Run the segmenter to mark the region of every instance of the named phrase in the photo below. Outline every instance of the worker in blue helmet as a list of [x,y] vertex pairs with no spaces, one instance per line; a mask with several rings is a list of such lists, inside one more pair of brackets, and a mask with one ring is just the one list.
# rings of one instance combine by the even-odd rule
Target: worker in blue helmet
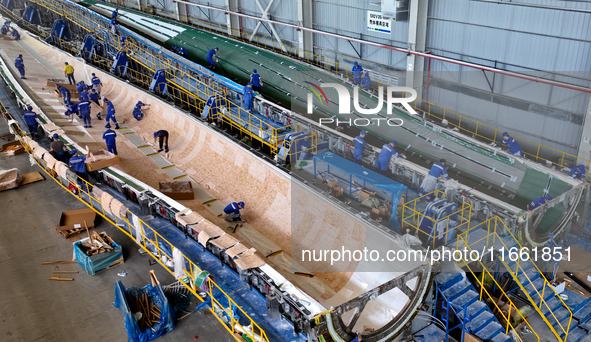
[[68,161],[66,157],[66,148],[63,142],[59,139],[59,135],[55,132],[52,137],[52,141],[50,144],[50,148],[49,152],[59,161],[66,163]]
[[[433,164],[428,174],[423,181],[420,189],[419,196],[430,193],[436,190],[437,184],[439,178],[443,178],[449,181],[449,177],[445,166],[446,162],[445,159],[441,159],[437,162],[433,163]],[[432,196],[430,195],[425,199],[430,200]]]
[[102,87],[102,83],[101,80],[97,77],[95,73],[92,73],[91,76],[92,76],[91,79],[92,89],[94,89],[100,98],[101,89]]
[[[218,60],[216,56],[217,51],[218,53],[219,48],[217,47],[208,51],[206,58],[209,63],[209,67],[212,69],[215,69],[215,63],[216,62],[218,62]],[[214,63],[214,59],[215,61]]]
[[249,111],[252,109],[252,104],[254,95],[254,91],[252,87],[252,83],[249,82],[243,89],[243,94],[244,108]]
[[361,162],[363,155],[363,150],[366,143],[364,139],[366,135],[367,131],[361,131],[359,135],[354,138],[354,160],[357,164],[361,164]]
[[63,100],[65,106],[66,104],[66,106],[70,103],[71,95],[70,91],[65,87],[58,84],[57,87],[58,91],[61,93]]
[[355,61],[352,69],[353,73],[353,80],[355,84],[360,84],[361,82],[361,75],[363,71],[363,69],[360,64],[359,64],[356,62]]
[[112,122],[115,123],[115,129],[120,129],[120,128],[117,121],[115,117],[115,110],[114,106],[111,101],[110,101],[105,97],[102,102],[106,105],[107,113],[105,119],[107,123],[104,128],[111,128],[110,121],[114,121]]
[[528,210],[532,210],[537,208],[541,206],[551,200],[552,200],[552,197],[550,196],[542,196],[537,198],[529,204],[527,208]]
[[117,135],[114,130],[108,129],[104,132],[103,137],[104,141],[105,140],[108,152],[110,152],[116,155],[118,154],[116,146],[116,137]]
[[141,101],[138,101],[135,106],[133,111],[133,115],[136,120],[140,121],[143,117],[146,114],[142,111],[149,108],[149,105],[145,104]]
[[20,40],[21,38],[20,33],[14,28],[12,28],[11,33],[13,39],[16,40]]
[[392,156],[399,157],[399,155],[394,148],[396,145],[396,141],[392,140],[391,142],[384,144],[377,159],[376,164],[376,168],[381,174],[386,174],[390,160]]
[[26,111],[23,114],[24,119],[29,129],[29,131],[33,137],[37,137],[38,131],[38,126],[37,119],[38,115],[34,112],[32,110],[32,106],[28,106]]
[[572,168],[570,172],[570,175],[573,179],[584,180],[586,176],[586,170],[585,166],[581,164],[582,165],[578,165]]
[[[72,156],[69,161],[70,166],[79,177],[89,183],[89,179],[86,167],[86,156],[80,155],[77,150],[73,149],[71,152]],[[82,183],[80,180],[78,183]]]
[[229,222],[234,221],[239,221],[244,222],[246,221],[242,219],[241,215],[240,210],[244,208],[244,202],[232,202],[225,207],[223,211],[223,218],[227,221]]
[[511,137],[508,132],[504,132],[503,135],[503,142],[507,147],[512,154],[518,156],[523,156],[521,148],[517,141],[516,142],[515,138]]
[[88,96],[89,100],[93,102],[98,106],[100,107],[101,106],[99,100],[100,102],[100,97],[99,95],[93,87],[90,92]]
[[85,89],[86,91],[87,87],[84,81],[79,81],[81,82],[76,83],[76,89],[79,94],[81,94]]
[[371,80],[369,74],[369,72],[366,72],[361,82],[362,87],[367,91],[369,91],[371,86]]
[[17,58],[15,60],[15,66],[18,70],[21,76],[19,77],[22,79],[26,79],[25,76],[25,67],[22,54],[19,54]]
[[84,123],[84,127],[87,128],[91,128],[91,118],[90,114],[91,110],[91,104],[89,100],[85,99],[82,97],[79,98],[80,102],[78,104],[78,111]]
[[253,69],[253,74],[251,74],[250,81],[252,83],[252,87],[254,91],[256,91],[260,93],[262,91],[262,87],[263,85],[261,76],[257,73],[257,69]]

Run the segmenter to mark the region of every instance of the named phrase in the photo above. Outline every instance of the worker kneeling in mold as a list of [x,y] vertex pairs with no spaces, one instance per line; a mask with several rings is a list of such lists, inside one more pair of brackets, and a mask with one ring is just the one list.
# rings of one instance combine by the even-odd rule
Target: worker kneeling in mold
[[226,221],[230,222],[235,221],[246,222],[246,220],[242,219],[241,215],[240,210],[244,208],[244,202],[232,202],[224,208],[223,213],[223,217]]

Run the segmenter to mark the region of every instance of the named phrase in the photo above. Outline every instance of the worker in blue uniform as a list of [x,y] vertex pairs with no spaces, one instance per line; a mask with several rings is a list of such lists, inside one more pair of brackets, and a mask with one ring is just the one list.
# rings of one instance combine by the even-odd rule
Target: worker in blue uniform
[[[211,69],[215,69],[215,63],[219,61],[218,60],[216,56],[216,54],[219,49],[218,47],[215,48],[208,51],[206,58],[210,65],[209,65]],[[214,58],[215,60],[216,61],[214,63]]]
[[361,131],[359,135],[354,138],[354,159],[357,164],[361,164],[361,162],[363,155],[363,150],[366,143],[364,139],[366,135],[366,131]]
[[512,154],[518,156],[523,156],[521,148],[517,141],[513,137],[509,136],[508,132],[504,132],[503,135],[503,143],[508,146],[507,147]]
[[166,153],[169,152],[168,143],[169,134],[168,131],[164,130],[160,130],[156,132],[155,132],[153,136],[154,136],[154,143],[156,143],[156,139],[158,139],[159,147],[158,153],[164,150]]
[[394,148],[396,146],[396,142],[397,141],[393,140],[389,143],[384,144],[378,157],[376,163],[376,167],[380,173],[385,174],[388,168],[389,163],[392,156],[399,157],[399,155]]
[[107,124],[106,123],[105,128],[111,128],[110,121],[112,121],[115,125],[115,129],[120,129],[120,128],[117,121],[115,117],[115,110],[114,106],[111,101],[110,101],[105,97],[103,101],[107,108],[107,114],[105,119]]
[[79,94],[83,92],[82,91],[86,90],[87,88],[86,83],[85,85],[84,81],[80,81],[80,82],[75,85],[77,85],[76,89]]
[[127,36],[123,35],[120,38],[120,49],[125,49],[126,46]]
[[25,111],[23,115],[25,122],[27,125],[29,129],[29,131],[33,137],[36,137],[38,132],[37,129],[38,126],[37,121],[37,115],[36,113],[32,111],[32,106],[28,106],[26,111]]
[[91,90],[88,96],[89,100],[93,102],[98,106],[101,106],[99,101],[100,101],[99,95],[96,91],[95,89],[91,89]]
[[118,34],[117,33],[117,26],[116,19],[112,18],[110,21],[111,33],[114,35]]
[[353,73],[353,80],[355,84],[360,84],[361,80],[361,75],[363,71],[363,68],[356,62],[354,62],[354,65],[352,69]]
[[550,196],[543,196],[537,198],[529,204],[527,208],[528,210],[532,210],[541,206],[552,199],[552,197]]
[[[419,197],[427,193],[430,193],[436,190],[437,182],[439,178],[443,178],[449,181],[449,177],[445,166],[446,162],[445,159],[440,159],[439,162],[434,162],[428,174],[423,181],[420,188]],[[427,196],[427,200],[431,200],[431,195]]]
[[250,81],[252,83],[252,87],[254,91],[260,92],[262,91],[262,87],[263,85],[261,76],[257,73],[257,69],[253,69],[253,74],[251,74]]
[[91,104],[89,100],[86,100],[81,97],[79,98],[80,102],[78,104],[78,111],[84,123],[84,127],[87,128],[91,128],[91,115],[90,117]]
[[71,95],[70,91],[67,88],[60,85],[57,85],[57,89],[59,90],[62,95],[63,100],[65,105],[67,106],[70,103]]
[[12,28],[11,33],[13,39],[18,41],[19,40],[21,39],[20,33],[14,28]]
[[90,101],[88,90],[88,88],[81,91],[83,92],[80,92],[80,97],[86,101]]
[[116,132],[110,129],[108,129],[104,132],[103,137],[104,141],[105,140],[107,146],[107,150],[112,153],[116,155],[118,154],[116,147]]
[[73,122],[74,115],[78,115],[79,117],[78,108],[78,104],[74,104],[68,103],[70,104],[66,105],[66,110],[64,113],[64,115],[69,116],[70,120],[68,121]]
[[225,207],[223,211],[223,218],[227,221],[239,221],[244,222],[246,221],[242,219],[241,215],[240,210],[244,208],[245,205],[244,202],[232,202]]
[[586,175],[586,170],[585,166],[581,164],[576,166],[571,169],[570,176],[574,179],[581,179],[579,180],[585,179]]
[[8,34],[9,30],[10,30],[10,26],[11,22],[10,20],[6,20],[3,25],[0,29],[0,34],[4,35]]
[[95,74],[96,73],[92,73],[91,75],[92,77],[91,79],[92,89],[94,89],[97,93],[100,98],[102,84],[100,80]]
[[369,72],[366,72],[361,82],[362,87],[367,91],[369,91],[371,86],[371,80],[369,74]]
[[[74,172],[82,179],[89,183],[89,179],[86,167],[86,156],[79,155],[77,150],[73,149],[71,152],[72,156],[69,161],[69,166],[73,168]],[[79,181],[78,181],[79,184],[83,182]]]
[[145,109],[142,107],[149,107],[149,105],[142,103],[144,102],[138,101],[134,108],[133,113],[134,118],[136,118],[139,122],[143,117],[145,115],[143,111]]
[[244,108],[249,111],[252,109],[252,105],[254,94],[254,92],[252,88],[252,83],[249,82],[243,89],[243,94]]
[[53,138],[51,143],[50,144],[50,148],[49,152],[59,161],[66,163],[68,162],[67,158],[66,157],[66,148],[63,142],[59,140],[59,135],[55,132],[52,137]]
[[182,47],[172,46],[172,50],[176,52],[178,54],[182,56],[187,56],[188,54],[186,49]]
[[21,79],[25,79],[25,67],[23,59],[22,54],[18,54],[20,55],[15,59],[15,66],[19,72],[21,76],[20,77]]
[[114,8],[116,9],[112,12],[112,19],[116,20],[118,15],[118,8]]

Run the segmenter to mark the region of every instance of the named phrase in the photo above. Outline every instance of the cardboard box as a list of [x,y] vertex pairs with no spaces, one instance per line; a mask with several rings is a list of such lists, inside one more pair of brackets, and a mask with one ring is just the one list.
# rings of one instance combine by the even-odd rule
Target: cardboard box
[[57,228],[61,231],[79,229],[85,229],[84,223],[85,221],[88,228],[93,228],[96,215],[95,211],[89,208],[82,209],[66,211],[62,212],[59,223]]
[[120,161],[119,157],[105,150],[101,150],[97,152],[93,152],[89,153],[97,159],[93,161],[90,161],[94,159],[89,155],[87,159],[86,164],[88,171],[94,171],[100,169],[118,164]]
[[194,199],[194,192],[190,181],[177,181],[175,182],[159,182],[159,191],[171,198],[177,200],[190,200]]
[[14,155],[20,154],[25,152],[24,148],[18,140],[16,140],[2,145],[0,149],[1,152],[5,154]]
[[359,201],[362,201],[370,197],[375,195],[375,192],[372,192],[365,189],[363,189],[359,191]]

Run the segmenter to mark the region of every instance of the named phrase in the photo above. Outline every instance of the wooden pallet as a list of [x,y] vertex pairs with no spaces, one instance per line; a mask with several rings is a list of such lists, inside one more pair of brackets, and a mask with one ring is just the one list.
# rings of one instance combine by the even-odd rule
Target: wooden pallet
[[60,231],[59,226],[56,225],[56,228],[61,235],[65,238],[67,239],[72,236],[80,233],[86,229],[82,227],[80,228],[76,228],[68,230],[61,230]]

